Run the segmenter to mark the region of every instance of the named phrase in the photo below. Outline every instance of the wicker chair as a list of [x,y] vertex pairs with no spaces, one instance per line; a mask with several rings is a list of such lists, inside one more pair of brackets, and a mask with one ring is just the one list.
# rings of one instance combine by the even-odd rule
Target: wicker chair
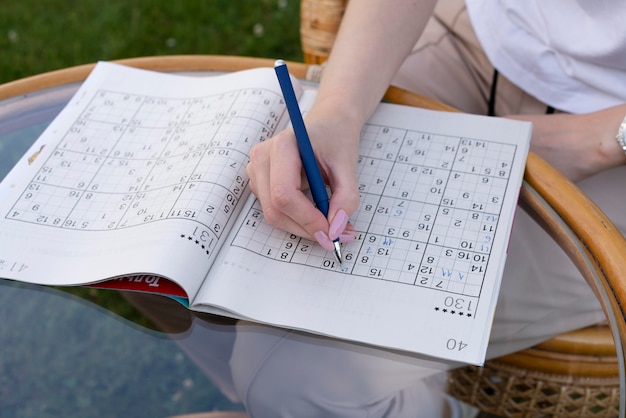
[[[454,396],[489,414],[508,417],[617,417],[620,409],[625,412],[624,352],[622,347],[626,341],[624,307],[625,287],[619,282],[626,274],[626,261],[623,236],[577,187],[536,156],[530,155],[520,203],[554,238],[570,256],[595,292],[602,303],[608,318],[607,323],[561,335],[529,349],[489,361],[482,367],[467,366],[450,372],[448,391]],[[322,64],[330,52],[348,0],[301,0],[301,41],[305,63]],[[402,94],[401,102],[412,100],[407,93],[391,87],[386,98],[393,99]],[[430,107],[431,103],[418,99],[415,105]],[[614,342],[611,329],[616,337]]]

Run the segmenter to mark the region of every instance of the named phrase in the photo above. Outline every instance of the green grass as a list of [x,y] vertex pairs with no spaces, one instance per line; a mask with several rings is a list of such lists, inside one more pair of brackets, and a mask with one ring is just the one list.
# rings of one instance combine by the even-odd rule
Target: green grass
[[301,61],[299,34],[299,1],[294,0],[46,0],[0,0],[0,83],[48,71],[86,63],[142,56],[188,54],[216,54],[279,58]]

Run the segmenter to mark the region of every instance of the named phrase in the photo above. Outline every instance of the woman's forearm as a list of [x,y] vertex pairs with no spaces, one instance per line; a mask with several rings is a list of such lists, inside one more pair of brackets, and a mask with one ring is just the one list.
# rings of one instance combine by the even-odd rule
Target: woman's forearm
[[338,35],[326,67],[318,95],[318,101],[326,108],[340,113],[357,124],[364,123],[381,99],[393,77],[419,37],[432,13],[435,1],[431,0],[350,0],[347,7]]
[[531,145],[532,150],[551,164],[572,180],[577,181],[614,167],[626,164],[626,155],[616,139],[617,132],[626,114],[626,104],[625,104],[590,113],[577,115],[569,114],[541,115],[519,115],[509,116],[513,118],[533,122],[533,131]]

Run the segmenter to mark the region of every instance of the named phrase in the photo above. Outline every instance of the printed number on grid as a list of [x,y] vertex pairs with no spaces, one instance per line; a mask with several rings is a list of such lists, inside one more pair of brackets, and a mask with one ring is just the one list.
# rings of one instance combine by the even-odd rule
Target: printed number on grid
[[362,154],[357,162],[361,207],[350,220],[358,233],[358,240],[343,246],[344,263],[340,266],[332,255],[310,241],[275,230],[263,222],[263,214],[258,204],[249,211],[233,244],[273,259],[339,271],[372,279],[393,281],[444,291],[445,295],[436,308],[460,316],[471,317],[476,299],[479,295],[489,259],[515,151],[514,145],[390,128],[385,126],[367,125],[362,133]]
[[261,89],[242,89],[225,94],[187,99],[177,99],[141,96],[109,91],[98,91],[85,106],[80,115],[61,139],[14,206],[5,216],[10,219],[58,228],[68,228],[80,231],[105,231],[131,227],[167,219],[186,219],[195,221],[180,235],[200,245],[207,254],[224,230],[248,183],[245,171],[249,150],[252,145],[273,135],[280,113],[281,96]]

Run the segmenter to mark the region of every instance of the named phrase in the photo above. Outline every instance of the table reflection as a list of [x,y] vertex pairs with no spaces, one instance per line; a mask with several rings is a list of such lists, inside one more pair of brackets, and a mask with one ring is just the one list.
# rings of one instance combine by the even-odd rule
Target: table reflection
[[[0,285],[0,315],[7,320],[0,330],[0,417],[162,417],[197,411],[242,409],[239,405],[229,401],[183,352],[173,339],[161,332],[147,328],[122,317],[109,310],[64,291],[50,288],[1,280]],[[116,299],[101,295],[103,301],[109,299],[114,304]]]

